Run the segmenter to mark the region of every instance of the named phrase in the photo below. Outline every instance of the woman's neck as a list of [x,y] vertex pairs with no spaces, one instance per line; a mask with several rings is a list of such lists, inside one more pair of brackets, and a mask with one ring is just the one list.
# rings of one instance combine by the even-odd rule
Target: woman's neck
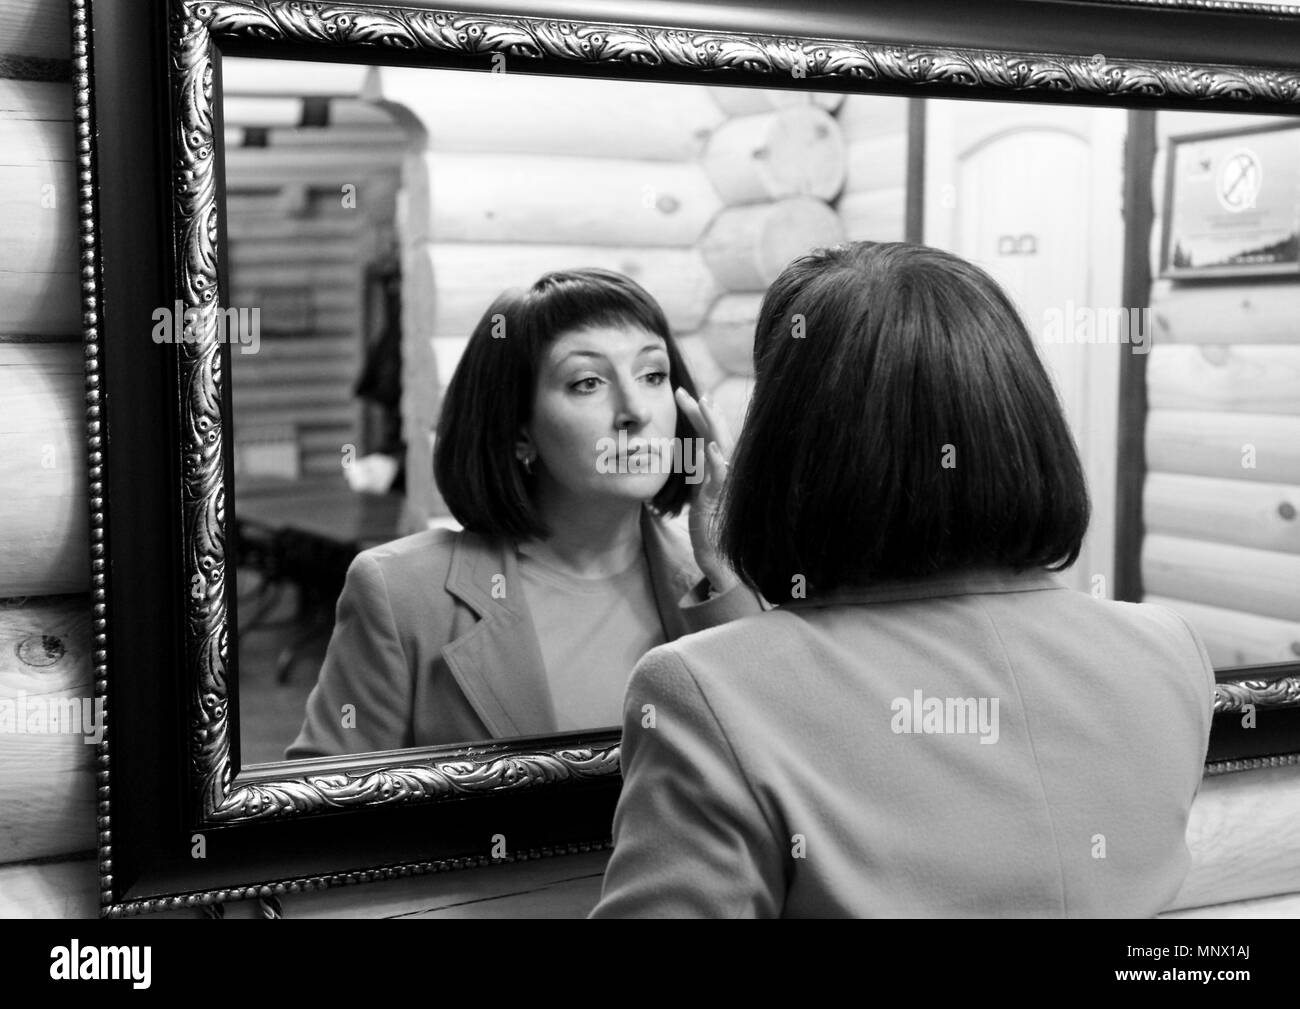
[[539,488],[537,496],[537,505],[543,521],[552,532],[547,538],[523,540],[518,544],[521,552],[551,566],[566,570],[579,577],[598,578],[623,572],[633,564],[642,548],[640,520],[642,505],[639,501],[621,501],[599,504]]

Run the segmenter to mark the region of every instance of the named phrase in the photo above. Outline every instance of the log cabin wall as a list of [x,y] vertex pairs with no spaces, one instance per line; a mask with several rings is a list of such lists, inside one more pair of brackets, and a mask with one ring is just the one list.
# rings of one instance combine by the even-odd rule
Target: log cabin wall
[[[26,695],[73,700],[91,696],[89,564],[84,385],[78,270],[78,232],[69,15],[65,5],[32,0],[0,6],[0,704],[8,703],[10,719],[0,734],[0,863],[62,855],[93,849],[96,834],[92,766],[95,750],[78,735],[23,733],[13,722]],[[5,901],[6,887],[0,883],[0,913],[22,913]]]
[[[1181,611],[1202,636],[1216,666],[1295,661],[1300,655],[1300,360],[1300,280],[1267,277],[1228,281],[1154,280],[1150,301],[1155,332],[1147,363],[1149,416],[1146,431],[1147,475],[1143,490],[1144,536],[1140,561],[1144,598]],[[1152,275],[1158,277],[1165,208],[1165,168],[1172,136],[1300,120],[1257,116],[1161,112],[1156,116],[1158,147],[1153,177],[1156,215],[1152,246]]]
[[[0,7],[0,432],[0,706],[28,693],[81,698],[91,695],[83,377],[78,295],[69,22],[66,6],[46,0],[10,0]],[[0,731],[0,916],[94,917],[97,902],[92,748],[71,735],[41,735]],[[1298,769],[1275,768],[1206,779],[1194,808],[1188,834],[1194,866],[1171,917],[1300,914],[1300,884],[1300,846],[1296,834]],[[294,917],[419,915],[441,917],[514,914],[582,915],[596,902],[603,852],[295,895],[283,899],[285,914]],[[1255,342],[1275,345],[1295,339],[1278,321],[1273,329],[1257,328]],[[737,268],[731,294],[753,294],[756,281]],[[227,907],[228,917],[257,917],[257,905],[245,901]],[[642,253],[647,283],[656,291],[673,287],[655,282],[650,266],[657,257]],[[616,267],[623,261],[618,250],[604,250],[604,261]],[[684,296],[675,303],[680,320],[693,300]],[[694,242],[674,247],[687,262]],[[539,264],[527,262],[518,274],[528,278]],[[170,915],[195,918],[200,912],[186,909]],[[716,257],[715,262],[744,262],[734,255]],[[716,125],[720,111],[699,125]],[[704,327],[703,307],[694,329]]]

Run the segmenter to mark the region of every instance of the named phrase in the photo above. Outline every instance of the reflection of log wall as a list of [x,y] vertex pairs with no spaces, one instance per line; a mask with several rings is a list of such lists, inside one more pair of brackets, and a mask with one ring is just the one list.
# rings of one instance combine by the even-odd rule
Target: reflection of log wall
[[[91,693],[83,385],[78,374],[82,354],[77,285],[76,203],[70,180],[73,151],[68,5],[40,0],[10,0],[0,8],[0,137],[27,136],[21,143],[5,143],[0,175],[0,491],[0,702],[38,690],[57,696],[86,697]],[[58,858],[92,851],[96,842],[92,749],[77,737],[0,734],[0,917],[94,917],[98,907],[94,858]],[[1206,779],[1197,798],[1188,831],[1193,871],[1174,905],[1204,916],[1207,906],[1300,891],[1300,853],[1292,829],[1300,769],[1284,767]],[[604,853],[594,853],[285,896],[284,909],[289,917],[510,914],[584,915],[594,903]],[[1233,628],[1256,652],[1285,643],[1284,621],[1235,614]],[[1298,913],[1293,897],[1235,906],[1235,914]],[[28,204],[40,195],[21,179],[40,180],[43,170],[57,201],[37,215]],[[1178,603],[1204,633],[1219,609],[1201,618],[1197,603]],[[227,905],[228,917],[255,916],[259,910],[253,901]],[[42,466],[45,444],[55,444],[52,467]],[[717,307],[718,317],[730,321],[741,313]],[[1269,522],[1259,518],[1260,533],[1268,543]],[[725,89],[738,98],[749,95],[744,89]],[[199,916],[190,908],[170,915]]]
[[851,240],[900,241],[904,239],[906,198],[907,142],[907,102],[900,98],[872,95],[847,95],[838,113],[848,152],[844,190],[835,207],[844,222],[847,238]]
[[[528,287],[547,270],[587,265],[614,269],[635,278],[659,301],[692,369],[698,388],[716,401],[734,429],[739,428],[749,397],[750,349],[762,292],[793,257],[844,239],[844,225],[831,205],[843,188],[847,154],[836,112],[844,96],[711,88],[672,89],[630,82],[600,84],[560,78],[536,81],[507,74],[467,76],[384,70],[371,80],[370,98],[383,97],[425,129],[428,147],[408,159],[404,176],[405,213],[400,223],[407,267],[433,280],[423,311],[409,316],[404,358],[409,472],[417,482],[411,493],[429,499],[431,515],[442,508],[431,482],[421,489],[419,469],[427,466],[441,395],[478,320],[493,298],[508,287]],[[480,98],[492,112],[493,131],[481,129]],[[629,117],[628,107],[649,112]]]
[[[1143,495],[1145,534],[1141,556],[1141,574],[1146,599],[1180,610],[1202,637],[1216,666],[1300,660],[1300,282],[1248,278],[1208,283],[1157,279],[1151,292],[1152,340],[1147,360],[1149,414],[1145,434],[1148,473]],[[1258,117],[1160,113],[1157,120],[1161,143],[1153,176],[1157,211],[1152,252],[1155,263],[1163,228],[1164,168],[1169,136],[1261,122]]]

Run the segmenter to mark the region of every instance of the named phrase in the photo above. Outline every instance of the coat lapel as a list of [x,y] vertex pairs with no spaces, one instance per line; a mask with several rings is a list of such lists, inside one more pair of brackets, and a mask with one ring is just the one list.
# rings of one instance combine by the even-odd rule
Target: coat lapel
[[[555,713],[535,626],[525,600],[513,541],[504,538],[499,545],[476,533],[460,531],[453,549],[445,589],[472,609],[479,618],[469,631],[442,648],[444,660],[470,704],[494,737],[553,734],[557,731]],[[643,506],[641,512],[642,539],[657,608],[668,641],[689,633],[677,603],[699,578],[689,541]]]
[[549,734],[557,731],[554,710],[535,629],[527,609],[512,541],[505,539],[495,546],[478,534],[462,531],[456,539],[445,588],[473,609],[479,618],[471,630],[443,647],[443,657],[466,698],[494,737]]

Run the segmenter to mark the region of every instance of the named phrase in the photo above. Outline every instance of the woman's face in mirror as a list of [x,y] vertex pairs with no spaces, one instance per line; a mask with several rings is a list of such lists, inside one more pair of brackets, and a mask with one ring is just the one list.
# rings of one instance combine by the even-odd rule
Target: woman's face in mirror
[[630,324],[577,329],[562,333],[550,344],[539,363],[532,418],[525,428],[537,457],[533,467],[540,480],[558,485],[566,494],[588,500],[604,497],[643,501],[653,498],[668,481],[677,416],[666,345],[662,337]]

